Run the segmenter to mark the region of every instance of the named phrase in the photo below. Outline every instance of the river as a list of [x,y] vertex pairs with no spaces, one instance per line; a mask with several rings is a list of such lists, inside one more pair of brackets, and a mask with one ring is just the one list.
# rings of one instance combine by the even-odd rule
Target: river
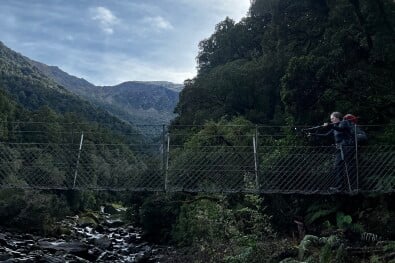
[[157,245],[146,242],[142,239],[142,233],[141,229],[123,223],[120,219],[114,218],[109,214],[101,213],[99,223],[94,225],[89,223],[81,223],[81,216],[69,217],[57,223],[58,228],[65,230],[64,233],[56,237],[47,237],[2,229],[0,229],[0,262],[106,262],[169,262],[168,256],[174,250],[170,247]]

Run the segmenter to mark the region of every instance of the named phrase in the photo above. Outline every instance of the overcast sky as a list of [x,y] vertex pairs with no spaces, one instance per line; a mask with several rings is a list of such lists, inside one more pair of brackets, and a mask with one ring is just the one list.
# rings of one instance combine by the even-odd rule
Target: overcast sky
[[83,78],[96,85],[113,85],[130,80],[150,81],[161,80],[179,83],[196,75],[196,58],[198,51],[198,43],[212,34],[216,25],[228,16],[237,22],[247,14],[251,0],[0,0],[0,41],[12,49],[34,60],[50,65],[55,65],[70,74]]

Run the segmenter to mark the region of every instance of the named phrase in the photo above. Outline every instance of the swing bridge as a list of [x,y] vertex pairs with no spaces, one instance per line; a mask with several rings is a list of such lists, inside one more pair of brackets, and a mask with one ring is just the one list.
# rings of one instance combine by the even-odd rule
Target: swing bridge
[[[90,130],[81,126],[61,130],[48,123],[13,123],[0,133],[0,188],[79,190],[134,191],[167,192],[248,193],[289,194],[334,194],[333,187],[336,183],[336,170],[340,167],[334,167],[334,159],[337,149],[331,144],[331,140],[315,140],[304,136],[300,129],[283,126],[214,126],[205,128],[196,126],[184,127],[175,127],[170,131],[163,125],[138,126],[139,132],[127,134],[128,143],[119,143],[115,137],[113,144],[102,143],[105,133]],[[362,126],[369,136],[369,144],[351,146],[353,156],[343,163],[341,168],[344,187],[335,193],[390,193],[395,191],[395,153],[394,136],[395,126],[386,125],[376,126]],[[188,131],[195,130],[193,137]]]

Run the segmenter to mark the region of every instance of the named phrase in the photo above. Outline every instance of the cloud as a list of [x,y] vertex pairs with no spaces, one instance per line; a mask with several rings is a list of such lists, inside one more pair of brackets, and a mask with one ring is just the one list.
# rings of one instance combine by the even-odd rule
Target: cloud
[[119,23],[119,19],[108,9],[104,7],[99,6],[99,7],[92,8],[90,9],[91,13],[91,19],[95,21],[98,21],[99,23],[100,28],[107,34],[113,34],[114,31],[113,26]]
[[[196,62],[195,58],[198,53],[198,42],[214,33],[214,26],[227,16],[237,21],[247,13],[250,0],[169,0],[151,1],[129,0],[125,1],[115,0],[63,1],[36,0],[32,2],[23,0],[0,0],[0,24],[1,40],[12,48],[33,59],[48,64],[58,66],[73,75],[84,78],[98,85],[113,85],[126,80],[165,80],[179,83],[196,75]],[[100,29],[101,36],[94,35]]]
[[64,39],[68,41],[74,41],[75,38],[71,35],[66,35]]
[[109,52],[100,55],[95,51],[87,51],[83,52],[69,49],[68,53],[72,55],[68,58],[64,58],[61,69],[67,72],[78,77],[82,77],[96,85],[115,85],[127,81],[133,80],[146,81],[163,80],[181,84],[187,78],[191,78],[196,75],[196,71],[192,69],[178,66],[179,65],[170,66],[167,64],[162,64],[144,60],[118,53]]
[[101,74],[99,79],[96,77],[97,84],[106,85],[112,85],[131,80],[140,80],[144,81],[155,80],[164,80],[176,83],[182,83],[187,78],[191,78],[196,75],[196,71],[188,71],[188,69],[155,63],[126,56],[119,54],[108,54],[102,58],[102,62],[98,69],[100,73],[105,72],[107,74]]
[[[123,82],[132,80],[141,81],[170,81],[174,83],[181,83],[188,78],[193,78],[196,74],[196,70],[193,65],[195,61],[191,61],[191,66],[180,65],[176,63],[172,64],[166,62],[147,60],[145,57],[139,58],[114,50],[103,53],[94,49],[82,49],[76,48],[76,45],[70,45],[66,42],[57,43],[37,42],[26,42],[19,48],[26,51],[23,54],[34,60],[50,65],[57,66],[66,72],[79,78],[83,78],[96,85],[116,85]],[[62,56],[58,55],[63,53],[68,55]]]
[[250,5],[250,0],[224,0],[222,1],[214,0],[166,0],[180,5],[184,5],[188,6],[196,12],[201,13],[208,13],[215,14],[223,19],[227,16],[236,21],[236,22],[246,15]]
[[166,30],[173,29],[173,27],[171,23],[162,17],[160,16],[156,16],[154,17],[145,17],[143,20],[143,22],[149,25],[150,27],[161,30]]

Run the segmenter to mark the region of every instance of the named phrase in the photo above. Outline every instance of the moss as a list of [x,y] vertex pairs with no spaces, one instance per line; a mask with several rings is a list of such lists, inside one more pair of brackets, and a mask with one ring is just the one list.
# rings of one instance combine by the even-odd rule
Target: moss
[[90,211],[85,213],[80,216],[77,223],[78,225],[83,227],[86,226],[93,226],[93,227],[98,225],[100,220],[98,215],[95,213]]
[[388,242],[388,243],[384,245],[384,251],[389,252],[395,252],[395,241],[392,241]]

